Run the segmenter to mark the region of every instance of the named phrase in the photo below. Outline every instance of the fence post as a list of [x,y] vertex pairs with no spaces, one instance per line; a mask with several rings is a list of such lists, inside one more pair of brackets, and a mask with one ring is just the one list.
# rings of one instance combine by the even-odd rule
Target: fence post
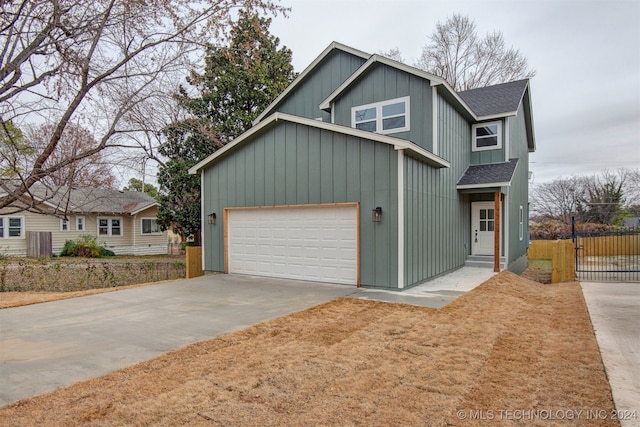
[[186,249],[186,279],[202,276],[204,273],[202,267],[202,256],[201,247],[197,246],[187,246]]
[[86,290],[89,290],[90,288],[90,281],[91,269],[91,265],[88,261],[87,266],[87,271],[86,286]]

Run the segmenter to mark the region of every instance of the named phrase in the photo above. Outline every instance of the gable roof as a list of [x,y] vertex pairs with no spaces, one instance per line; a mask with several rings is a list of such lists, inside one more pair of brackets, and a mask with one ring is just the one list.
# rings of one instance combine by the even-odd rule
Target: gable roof
[[84,213],[123,214],[134,215],[159,204],[154,198],[145,193],[134,191],[122,191],[113,189],[95,188],[78,188],[60,187],[53,192],[42,185],[37,185],[31,188],[31,193],[35,199],[54,209],[77,213]]
[[381,55],[374,54],[370,56],[368,60],[335,90],[320,104],[319,108],[323,110],[330,110],[332,102],[341,95],[344,91],[348,90],[351,86],[376,65],[381,64],[397,69],[422,79],[428,80],[432,86],[443,86],[442,95],[452,102],[470,118],[474,120],[480,120],[465,102],[451,87],[445,80],[435,75],[425,71],[391,59]]
[[282,93],[277,96],[251,124],[255,125],[265,118],[273,109],[279,105],[282,100],[307,78],[310,73],[328,56],[335,50],[340,50],[366,60],[371,56],[371,55],[359,50],[334,41],[308,66],[304,69]]
[[193,166],[189,170],[189,174],[196,174],[213,163],[218,159],[241,145],[252,136],[274,125],[278,122],[283,122],[295,123],[315,128],[352,136],[386,144],[392,145],[395,150],[405,150],[410,155],[436,168],[446,168],[450,167],[450,163],[446,160],[428,151],[416,144],[408,140],[375,133],[353,128],[306,118],[298,116],[277,112],[268,117],[223,147]]
[[457,189],[467,189],[493,187],[510,186],[516,167],[518,163],[518,159],[511,159],[507,162],[488,164],[470,165],[459,180],[457,184]]
[[515,114],[518,110],[524,96],[529,83],[528,79],[521,80],[458,92],[458,94],[474,112],[478,117],[493,116],[508,114]]

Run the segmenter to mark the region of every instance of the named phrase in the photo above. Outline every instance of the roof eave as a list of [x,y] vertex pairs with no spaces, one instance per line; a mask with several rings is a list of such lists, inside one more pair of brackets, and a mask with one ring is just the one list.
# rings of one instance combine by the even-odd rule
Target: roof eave
[[188,170],[189,174],[198,174],[205,168],[218,158],[232,150],[253,135],[261,131],[268,126],[280,120],[299,124],[353,136],[385,143],[393,146],[397,150],[407,150],[415,157],[422,159],[427,163],[435,167],[444,168],[450,167],[450,163],[446,160],[426,150],[410,141],[339,125],[293,115],[276,112],[229,143],[192,167]]
[[330,53],[336,49],[342,50],[343,51],[365,59],[369,58],[370,54],[348,46],[335,41],[333,41],[316,59],[299,74],[289,86],[274,99],[252,123],[254,126],[261,122],[265,117],[269,116],[269,112],[273,110],[276,106],[306,78]]
[[498,187],[508,187],[512,186],[510,181],[506,182],[497,182],[478,184],[469,184],[457,185],[456,187],[458,190],[473,189],[491,188]]
[[159,206],[159,203],[157,202],[151,202],[151,203],[142,207],[136,209],[129,212],[130,215],[135,215],[143,211],[153,207],[155,206]]

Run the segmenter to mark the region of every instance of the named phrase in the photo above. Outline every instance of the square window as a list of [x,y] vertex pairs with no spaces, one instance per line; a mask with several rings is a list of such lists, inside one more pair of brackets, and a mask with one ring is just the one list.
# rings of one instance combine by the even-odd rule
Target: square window
[[154,219],[150,218],[148,219],[142,219],[142,234],[150,234],[159,233],[161,232],[158,224],[157,219]]
[[472,151],[478,151],[496,149],[501,148],[501,134],[502,122],[491,122],[487,123],[477,124],[472,126],[473,144]]

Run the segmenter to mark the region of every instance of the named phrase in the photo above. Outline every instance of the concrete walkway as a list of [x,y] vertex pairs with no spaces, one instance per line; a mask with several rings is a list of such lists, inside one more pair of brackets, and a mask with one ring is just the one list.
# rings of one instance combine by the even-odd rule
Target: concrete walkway
[[581,282],[583,292],[612,391],[613,396],[622,427],[640,426],[640,283],[611,283]]

